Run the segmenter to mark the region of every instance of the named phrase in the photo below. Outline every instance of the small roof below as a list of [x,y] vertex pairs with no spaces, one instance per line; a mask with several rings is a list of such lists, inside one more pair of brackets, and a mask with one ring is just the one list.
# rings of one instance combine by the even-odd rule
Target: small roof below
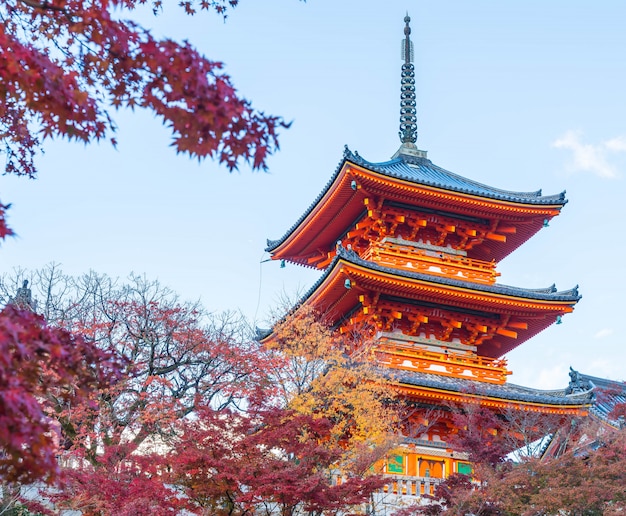
[[577,393],[585,391],[593,392],[594,400],[590,413],[605,423],[618,428],[625,422],[611,415],[617,405],[626,404],[626,384],[622,382],[596,377],[580,373],[570,368],[570,384],[567,390],[573,393]]

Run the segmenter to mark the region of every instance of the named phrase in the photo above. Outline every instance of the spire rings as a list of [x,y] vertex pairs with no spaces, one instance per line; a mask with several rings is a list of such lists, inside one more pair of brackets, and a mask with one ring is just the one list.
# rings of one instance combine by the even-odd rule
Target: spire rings
[[415,143],[417,139],[416,93],[415,92],[415,76],[413,64],[409,63],[402,64],[401,92],[400,115],[400,127],[399,136],[402,143]]

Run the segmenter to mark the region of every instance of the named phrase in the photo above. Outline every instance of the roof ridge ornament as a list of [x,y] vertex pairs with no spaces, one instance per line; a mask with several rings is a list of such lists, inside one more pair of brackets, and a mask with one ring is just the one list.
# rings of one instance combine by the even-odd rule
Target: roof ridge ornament
[[416,94],[415,83],[415,74],[413,62],[414,57],[413,44],[410,38],[411,30],[409,23],[411,19],[407,12],[404,18],[405,25],[404,30],[405,37],[402,42],[402,58],[404,62],[402,66],[401,83],[400,124],[399,136],[402,143],[400,148],[393,157],[394,159],[401,156],[404,158],[427,158],[427,152],[419,150],[415,144],[417,140]]

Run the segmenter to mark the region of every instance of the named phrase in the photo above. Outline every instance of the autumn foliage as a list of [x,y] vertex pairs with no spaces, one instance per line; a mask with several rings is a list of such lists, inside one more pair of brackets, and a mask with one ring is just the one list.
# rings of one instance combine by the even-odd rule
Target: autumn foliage
[[[386,378],[371,359],[372,344],[365,332],[353,335],[337,335],[325,324],[322,316],[309,307],[302,306],[293,314],[274,325],[273,334],[266,344],[274,359],[272,377],[284,404],[298,413],[318,417],[325,417],[334,422],[332,433],[336,441],[341,441],[347,456],[352,451],[362,460],[365,450],[373,450],[377,454],[384,454],[397,444],[394,436],[399,418],[398,408],[393,404],[395,395],[388,385]],[[371,455],[366,462],[368,468],[371,463]]]
[[[176,148],[193,156],[212,156],[234,169],[240,158],[250,161],[255,168],[264,167],[267,154],[276,146],[276,128],[282,124],[281,119],[255,112],[247,101],[238,96],[227,75],[222,72],[222,63],[208,60],[189,44],[157,39],[135,22],[123,18],[139,4],[133,0],[57,0],[42,2],[35,0],[8,0],[3,3],[1,12],[3,23],[0,27],[0,120],[7,159],[7,172],[33,175],[32,154],[41,136],[61,136],[84,141],[101,138],[115,128],[107,109],[109,105],[149,108],[172,129]],[[191,15],[197,9],[221,12],[239,3],[232,0],[182,1],[183,8]],[[162,2],[156,1],[152,4],[156,13]],[[49,49],[53,40],[57,51]]]
[[[102,453],[100,466],[95,466],[88,461],[78,461],[75,456],[73,466],[64,470],[64,482],[61,489],[53,491],[48,498],[58,506],[69,507],[80,511],[85,516],[162,516],[179,514],[181,510],[187,507],[186,501],[181,498],[181,493],[175,486],[167,485],[162,474],[162,457],[156,453],[130,454],[120,447],[110,446]],[[47,513],[39,508],[38,512]]]
[[77,278],[67,276],[53,266],[39,272],[32,284],[34,291],[46,296],[38,307],[50,323],[79,335],[100,348],[113,351],[122,363],[121,376],[117,383],[95,390],[84,403],[68,405],[59,401],[55,410],[62,435],[62,446],[75,455],[96,465],[102,462],[102,452],[114,447],[121,460],[132,453],[147,440],[166,439],[175,432],[175,423],[194,411],[198,404],[208,404],[218,409],[239,405],[264,385],[264,367],[258,344],[245,337],[247,327],[240,315],[232,313],[206,314],[198,304],[180,302],[174,293],[155,282],[133,275],[127,283],[118,284],[105,276],[90,274]]
[[[169,39],[158,39],[135,21],[126,18],[146,0],[6,0],[0,3],[0,151],[6,156],[5,172],[34,177],[36,170],[34,158],[44,138],[62,137],[87,143],[109,137],[115,146],[115,125],[110,108],[137,107],[149,109],[171,129],[175,150],[196,158],[213,157],[233,171],[243,160],[256,169],[265,169],[267,156],[278,148],[277,130],[288,125],[281,118],[256,111],[247,100],[240,96],[219,61],[209,60],[187,42],[179,43]],[[179,3],[189,15],[198,10],[213,11],[224,17],[227,9],[237,5],[238,0],[186,0]],[[4,216],[7,206],[0,204],[0,238],[8,233]],[[161,0],[152,0],[155,15],[161,10]]]
[[458,430],[448,438],[448,444],[454,449],[468,453],[468,460],[476,466],[484,466],[494,467],[503,461],[507,453],[512,451],[518,446],[513,446],[505,436],[505,421],[497,416],[493,411],[483,407],[469,405],[462,410],[454,413],[453,418],[454,425]]
[[[266,344],[252,338],[247,322],[235,313],[207,314],[200,305],[181,302],[174,293],[155,282],[134,275],[125,283],[92,273],[78,278],[64,275],[56,265],[28,275],[40,310],[50,325],[62,328],[67,335],[79,334],[99,348],[114,351],[122,367],[118,382],[93,388],[81,399],[51,398],[57,438],[54,452],[60,458],[62,481],[49,498],[60,508],[80,510],[86,515],[174,514],[183,508],[192,514],[227,514],[235,516],[254,513],[305,514],[333,514],[364,502],[383,482],[374,467],[395,443],[391,432],[397,419],[382,377],[358,354],[346,355],[346,341],[333,333],[317,314],[303,311],[276,324],[276,340]],[[25,277],[23,272],[16,277],[4,277],[0,283],[0,297],[8,298]]]
[[[472,442],[476,449],[469,450],[473,458],[486,460],[475,464],[472,477],[454,474],[438,485],[428,505],[412,505],[396,512],[393,516],[437,515],[441,514],[487,516],[538,516],[554,514],[583,515],[593,516],[623,514],[626,509],[626,472],[623,466],[626,459],[626,433],[624,429],[617,430],[590,420],[566,420],[558,430],[550,422],[554,438],[566,444],[556,456],[518,455],[514,462],[509,455],[498,458],[494,451],[499,447],[505,451],[507,439],[504,432],[494,433],[481,444],[480,439]],[[494,427],[494,422],[484,415],[478,415],[471,420],[475,423],[487,423],[486,429]],[[502,417],[501,430],[510,430],[516,426]]]
[[[333,439],[334,423],[328,418],[305,415],[274,407],[268,407],[245,415],[231,412],[220,412],[207,408],[198,412],[198,420],[184,422],[180,440],[171,456],[169,463],[176,481],[183,486],[192,503],[216,515],[273,514],[287,515],[300,514],[333,514],[338,511],[367,501],[371,492],[383,486],[380,476],[366,476],[337,468],[345,453],[341,445]],[[224,440],[228,435],[236,437]]]
[[4,239],[4,238],[13,234],[13,232],[8,226],[6,220],[6,210],[11,206],[0,203],[0,241]]
[[569,451],[561,456],[547,460],[529,459],[500,473],[495,472],[484,489],[474,494],[474,503],[487,504],[499,510],[496,514],[519,514],[525,516],[536,516],[545,514],[600,515],[622,514],[626,509],[626,473],[623,466],[626,459],[626,435],[623,431],[610,431],[591,425],[583,429],[582,433]]
[[46,325],[42,318],[27,310],[8,305],[0,314],[0,479],[10,482],[31,482],[38,479],[52,481],[58,476],[60,468],[57,459],[61,431],[55,416],[55,410],[61,405],[69,407],[89,402],[90,393],[94,390],[105,387],[115,378],[117,367],[111,354],[66,331]]

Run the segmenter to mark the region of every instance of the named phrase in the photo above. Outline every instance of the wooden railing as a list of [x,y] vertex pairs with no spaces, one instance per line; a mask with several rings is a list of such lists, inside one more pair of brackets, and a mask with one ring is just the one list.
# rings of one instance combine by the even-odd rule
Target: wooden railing
[[388,239],[381,242],[373,242],[367,250],[363,253],[362,258],[384,265],[409,271],[425,273],[489,284],[495,283],[496,277],[500,275],[495,269],[497,263],[469,258],[452,249],[442,248],[430,249],[436,246],[421,246],[416,243],[399,243],[395,240]]
[[373,350],[380,363],[396,369],[415,370],[422,372],[430,372],[438,374],[498,384],[503,384],[511,373],[507,368],[505,359],[495,359],[468,353],[456,353],[452,351],[439,352],[416,348],[414,346],[388,340],[379,342]]

